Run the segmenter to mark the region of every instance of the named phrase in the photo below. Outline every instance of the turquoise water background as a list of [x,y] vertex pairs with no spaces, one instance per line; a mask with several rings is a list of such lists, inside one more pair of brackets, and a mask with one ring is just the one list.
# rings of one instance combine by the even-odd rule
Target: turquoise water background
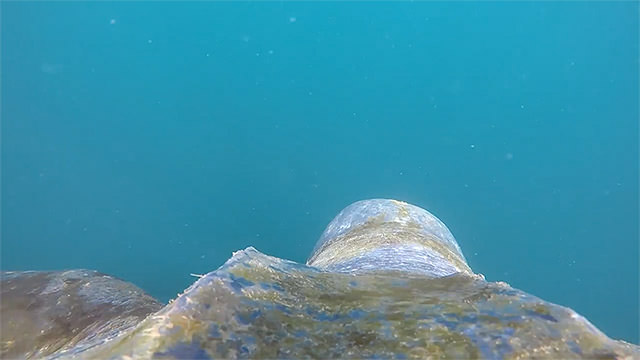
[[303,263],[326,225],[341,209],[356,200],[379,197],[400,199],[428,209],[449,225],[473,270],[579,312],[612,337],[639,342],[638,153],[638,2],[354,3],[311,2],[235,3],[213,2],[2,2],[1,7],[2,192],[1,269],[6,270],[92,268],[129,280],[165,302],[195,281],[189,274],[215,270],[235,251],[251,245],[265,253]]

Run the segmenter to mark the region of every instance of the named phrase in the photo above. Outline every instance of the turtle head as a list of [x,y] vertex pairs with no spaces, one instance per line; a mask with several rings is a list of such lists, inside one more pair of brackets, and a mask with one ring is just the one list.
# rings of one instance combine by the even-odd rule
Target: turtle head
[[383,271],[399,271],[424,274],[435,277],[440,277],[462,272],[472,273],[455,239],[447,227],[435,216],[422,208],[399,201],[386,199],[370,199],[356,202],[343,209],[329,224],[316,244],[306,264],[325,271],[349,273],[363,273]]

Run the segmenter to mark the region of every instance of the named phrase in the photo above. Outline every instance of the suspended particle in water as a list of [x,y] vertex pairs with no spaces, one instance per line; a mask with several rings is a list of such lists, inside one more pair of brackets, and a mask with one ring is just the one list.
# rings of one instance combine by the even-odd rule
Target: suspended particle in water
[[505,155],[505,159],[508,160],[512,160],[513,158],[513,154],[511,153],[506,153]]
[[296,22],[297,20],[297,18],[293,16],[289,17],[289,22],[292,23]]
[[117,19],[113,18],[111,19],[110,20],[110,25],[112,25],[116,24],[116,20]]

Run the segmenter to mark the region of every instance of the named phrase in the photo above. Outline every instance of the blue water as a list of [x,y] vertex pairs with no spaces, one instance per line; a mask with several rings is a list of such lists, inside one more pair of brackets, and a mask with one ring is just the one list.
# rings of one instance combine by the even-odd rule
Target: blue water
[[1,269],[93,268],[133,282],[165,302],[195,280],[189,273],[205,273],[217,268],[236,250],[252,245],[264,253],[303,262],[330,219],[352,201],[375,197],[396,198],[424,207],[440,217],[452,230],[474,271],[579,311],[611,337],[639,342],[638,153],[638,2],[354,3],[265,3],[3,2],[1,10],[2,189]]

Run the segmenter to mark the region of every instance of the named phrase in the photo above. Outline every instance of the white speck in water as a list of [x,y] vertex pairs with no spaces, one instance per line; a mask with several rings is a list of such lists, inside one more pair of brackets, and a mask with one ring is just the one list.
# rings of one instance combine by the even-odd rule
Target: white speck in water
[[268,50],[268,54],[271,55],[275,52],[272,50]]
[[464,187],[467,188],[470,186],[468,184],[464,184]]
[[260,237],[260,234],[258,233],[254,236],[259,237]]
[[260,53],[257,53],[255,54],[257,58],[258,57],[260,56]]
[[521,109],[524,109],[525,107],[522,103],[520,106]]
[[292,23],[296,22],[297,20],[297,18],[293,16],[289,17],[289,22]]
[[200,258],[203,259],[205,258],[205,255],[201,255]]
[[472,148],[475,148],[475,146],[476,145],[472,144],[471,143],[470,148],[474,149]]
[[149,45],[150,44],[153,42],[150,38],[148,41]]
[[477,256],[479,254],[476,252],[475,251],[474,256]]
[[186,223],[185,222],[184,227],[189,227],[189,225],[190,224]]
[[310,92],[308,93],[310,97],[311,96],[313,95],[313,92]]
[[402,170],[400,173],[399,171],[399,175],[402,176],[403,174]]
[[116,20],[117,19],[113,18],[111,19],[110,20],[110,24],[112,25],[116,24]]
[[207,52],[205,56],[208,57],[211,55],[208,53]]
[[511,153],[506,153],[505,155],[505,159],[508,160],[512,160],[513,158],[513,154]]

